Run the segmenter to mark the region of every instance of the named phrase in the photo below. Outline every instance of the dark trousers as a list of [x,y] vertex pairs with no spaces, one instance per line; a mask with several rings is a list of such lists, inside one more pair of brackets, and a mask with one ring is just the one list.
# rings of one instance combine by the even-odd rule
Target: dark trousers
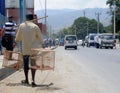
[[23,65],[25,70],[29,70],[29,61],[31,66],[35,66],[36,64],[34,59],[31,59],[30,61],[30,56],[28,55],[23,55]]
[[13,51],[13,47],[14,39],[15,37],[9,34],[5,34],[5,36],[7,40],[7,42],[8,42],[6,46],[6,50],[8,50]]
[[29,70],[29,55],[23,55],[23,62],[24,70]]
[[[26,81],[28,81],[28,74],[29,66],[30,56],[28,55],[24,55],[23,58],[24,70]],[[33,83],[35,78],[35,74],[36,70],[35,69],[31,69],[32,77],[32,81]],[[33,60],[32,59],[30,63],[32,64],[30,65],[35,65],[35,61]]]

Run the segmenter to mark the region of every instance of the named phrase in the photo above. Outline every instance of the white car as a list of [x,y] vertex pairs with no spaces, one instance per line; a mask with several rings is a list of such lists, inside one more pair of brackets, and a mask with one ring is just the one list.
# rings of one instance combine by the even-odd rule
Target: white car
[[66,35],[64,39],[64,45],[65,49],[69,48],[73,48],[77,49],[77,36],[75,35]]
[[81,46],[83,42],[83,40],[78,40],[77,42],[78,46]]

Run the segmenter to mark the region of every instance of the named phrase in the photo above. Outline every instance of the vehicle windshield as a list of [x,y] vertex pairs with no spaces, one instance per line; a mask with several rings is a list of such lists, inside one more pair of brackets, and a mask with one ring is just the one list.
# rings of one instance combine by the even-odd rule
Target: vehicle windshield
[[110,40],[113,39],[113,35],[102,35],[101,38],[104,39]]
[[91,35],[90,38],[90,40],[94,40],[94,37],[97,35]]
[[66,40],[76,40],[76,37],[74,36],[70,36],[66,37]]

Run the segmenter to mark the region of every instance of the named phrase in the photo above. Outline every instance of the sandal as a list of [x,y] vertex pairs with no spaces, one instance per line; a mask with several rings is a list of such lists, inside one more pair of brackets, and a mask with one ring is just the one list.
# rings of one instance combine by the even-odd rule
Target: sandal
[[37,85],[33,82],[31,83],[32,87],[36,87]]
[[20,81],[22,82],[20,83],[25,84],[29,85],[29,82],[25,80]]

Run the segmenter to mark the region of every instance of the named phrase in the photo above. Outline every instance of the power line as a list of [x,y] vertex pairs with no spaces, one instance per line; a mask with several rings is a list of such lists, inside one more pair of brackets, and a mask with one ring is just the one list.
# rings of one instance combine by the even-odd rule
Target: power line
[[44,10],[41,0],[39,0],[39,2],[41,9],[43,13],[44,15],[45,13],[46,12],[42,10]]
[[89,32],[89,22],[87,20],[87,36]]

